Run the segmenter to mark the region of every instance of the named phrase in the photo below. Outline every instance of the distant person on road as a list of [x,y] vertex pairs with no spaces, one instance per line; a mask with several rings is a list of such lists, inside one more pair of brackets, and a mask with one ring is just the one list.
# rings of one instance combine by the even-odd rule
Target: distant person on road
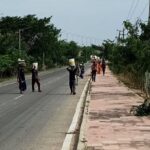
[[105,75],[106,65],[105,59],[103,57],[102,62],[102,67],[103,77]]
[[75,74],[76,85],[78,85],[78,79],[80,75],[81,70],[80,69],[79,63],[77,61],[76,66],[76,76]]
[[75,77],[77,69],[76,66],[70,66],[66,69],[69,71],[69,84],[71,92],[71,94],[75,95],[76,94],[75,83]]
[[17,76],[17,80],[19,84],[19,86],[20,94],[24,93],[22,92],[25,91],[27,87],[26,88],[26,83],[24,70],[24,66],[21,64],[19,64],[18,67]]
[[92,80],[93,81],[95,82],[96,81],[96,77],[97,67],[96,61],[93,61],[91,68],[91,72]]
[[84,76],[84,71],[85,73],[84,68],[84,64],[82,64],[84,63],[80,64],[80,71],[81,69],[80,74],[80,76],[83,80]]
[[101,61],[99,60],[97,64],[97,74],[100,74],[101,72],[102,66],[101,65]]
[[38,75],[38,71],[35,65],[33,65],[32,72],[32,92],[36,91],[35,90],[34,86],[35,84],[36,82],[38,87],[38,92],[42,92],[40,86],[40,80]]

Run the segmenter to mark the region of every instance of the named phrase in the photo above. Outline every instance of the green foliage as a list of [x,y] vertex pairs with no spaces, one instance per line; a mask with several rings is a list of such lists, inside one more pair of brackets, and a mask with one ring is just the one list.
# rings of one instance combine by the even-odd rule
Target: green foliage
[[113,46],[114,45],[113,41],[109,40],[104,40],[103,44],[102,45],[101,50],[102,54],[101,52],[101,57],[103,57],[107,59],[108,59],[109,55],[108,57],[109,53],[109,51]]
[[10,76],[11,74],[11,69],[12,71],[14,67],[13,64],[15,62],[12,61],[10,56],[8,55],[3,55],[1,56],[0,54],[0,75],[2,78],[5,74],[6,75]]
[[[150,24],[144,24],[138,21],[137,21],[135,25],[132,25],[130,22],[126,21],[124,23],[124,27],[128,33],[128,36],[124,39],[120,41],[114,42],[109,41],[109,40],[104,42],[103,44],[105,48],[105,49],[108,53],[108,58],[110,62],[110,66],[112,70],[116,73],[122,73],[128,78],[130,78],[132,84],[133,83],[135,84],[133,85],[144,85],[144,81],[143,78],[146,71],[148,70],[150,71],[150,45]],[[141,80],[143,83],[141,84]]]
[[[79,61],[84,61],[85,63],[88,59],[89,61],[90,55],[95,51],[89,47],[84,47],[84,48],[78,45],[74,41],[68,42],[67,42],[63,40],[59,40],[60,36],[61,30],[56,28],[52,22],[51,24],[51,17],[38,19],[35,15],[26,15],[28,16],[21,17],[15,16],[17,17],[11,17],[9,16],[0,18],[0,76],[2,77],[14,75],[16,73],[17,63],[18,58],[24,59],[25,60],[27,65],[26,69],[30,71],[31,65],[32,63],[36,61],[39,63],[39,67],[41,70],[43,62],[45,63],[46,67],[47,68],[48,68],[59,65],[64,65],[68,64],[68,59],[70,58],[74,58]],[[20,45],[20,50],[19,48]]]
[[[123,74],[124,76],[125,81],[129,81],[129,85],[135,88],[139,88],[143,91],[145,87],[144,85],[145,83],[145,73],[146,71],[150,72],[150,22],[147,24],[142,23],[138,20],[135,25],[132,24],[128,21],[124,21],[124,28],[128,33],[126,38],[124,39],[118,40],[115,44],[115,42],[111,43],[110,41],[106,41],[104,44],[105,46],[105,50],[108,51],[108,58],[110,62],[110,66],[113,71],[113,72]],[[141,116],[150,115],[150,100],[149,98],[144,101],[144,103],[138,106],[132,108],[131,111],[134,115]]]
[[146,116],[150,115],[150,99],[145,99],[144,103],[138,106],[134,106],[131,108],[130,113],[132,113],[137,116]]
[[97,52],[98,51],[94,49],[96,48],[90,47],[84,47],[80,48],[80,56],[79,61],[82,62],[87,62],[89,59],[91,55],[98,55]]
[[142,31],[141,36],[140,34],[140,39],[143,41],[149,41],[150,39],[150,23],[149,21],[147,25],[143,23],[140,24]]

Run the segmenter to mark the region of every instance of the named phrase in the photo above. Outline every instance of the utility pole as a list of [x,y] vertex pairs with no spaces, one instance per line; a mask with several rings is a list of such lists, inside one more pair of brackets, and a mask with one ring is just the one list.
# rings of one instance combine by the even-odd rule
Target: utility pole
[[124,30],[116,30],[119,32],[118,39],[118,40],[123,39],[124,41],[125,35],[125,28],[122,29]]
[[117,38],[118,41],[120,41],[121,37],[121,30],[116,30],[120,33],[119,34]]
[[125,30],[124,27],[122,32],[124,33],[122,33],[123,39],[124,41],[125,34]]
[[21,57],[21,29],[19,29],[19,53]]
[[18,41],[19,45],[18,43],[19,48],[19,52],[20,54],[19,55],[21,56],[21,32],[23,32],[23,31],[31,28],[32,27],[29,27],[25,28],[19,29],[19,37]]
[[149,12],[148,23],[150,23],[150,0],[149,1]]
[[43,50],[43,58],[42,69],[45,70],[45,54]]
[[116,30],[119,31],[119,34],[117,38],[117,39],[119,46],[121,44],[122,45],[126,44],[124,43],[125,35],[126,35],[125,32],[125,28],[122,29],[124,30]]

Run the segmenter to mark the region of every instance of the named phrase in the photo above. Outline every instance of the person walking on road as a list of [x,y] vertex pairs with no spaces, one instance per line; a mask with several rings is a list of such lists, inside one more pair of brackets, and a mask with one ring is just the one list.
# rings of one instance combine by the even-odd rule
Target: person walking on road
[[97,67],[96,61],[93,61],[91,68],[91,72],[92,80],[93,81],[95,82],[96,81],[96,77]]
[[76,66],[76,76],[75,74],[76,85],[78,85],[78,79],[80,75],[81,70],[80,69],[79,63],[77,61]]
[[22,95],[22,92],[26,90],[27,86],[26,88],[26,83],[24,71],[24,67],[21,63],[20,65],[19,63],[18,69],[17,73],[18,71],[17,76],[17,81],[19,84],[20,95],[21,93]]
[[77,68],[74,66],[70,66],[66,69],[69,71],[69,84],[71,92],[71,94],[75,95],[76,94],[75,83],[75,79]]
[[40,81],[38,80],[40,80],[38,76],[38,71],[35,65],[33,65],[32,72],[32,92],[36,91],[35,90],[34,86],[36,82],[38,87],[38,92],[41,92],[40,85]]
[[84,68],[84,64],[82,64],[84,63],[80,64],[80,71],[81,69],[80,74],[80,76],[83,80],[84,76],[85,69]]
[[103,77],[105,75],[106,65],[105,59],[103,57],[102,62],[102,67]]

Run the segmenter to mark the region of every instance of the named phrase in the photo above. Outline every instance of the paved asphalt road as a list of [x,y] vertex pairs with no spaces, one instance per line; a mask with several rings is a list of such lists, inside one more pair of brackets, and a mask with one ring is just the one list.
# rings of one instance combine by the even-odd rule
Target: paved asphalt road
[[31,80],[27,80],[28,89],[23,95],[19,94],[18,85],[15,83],[0,87],[0,150],[61,150],[62,145],[65,137],[65,133],[67,132],[72,120],[75,111],[76,105],[79,99],[85,84],[87,80],[87,78],[79,80],[79,84],[77,87],[77,95],[70,95],[70,92],[68,84],[68,73],[66,69],[62,69],[49,73],[40,76],[41,80],[41,86],[42,92],[40,93],[36,91],[32,93],[31,86]]

